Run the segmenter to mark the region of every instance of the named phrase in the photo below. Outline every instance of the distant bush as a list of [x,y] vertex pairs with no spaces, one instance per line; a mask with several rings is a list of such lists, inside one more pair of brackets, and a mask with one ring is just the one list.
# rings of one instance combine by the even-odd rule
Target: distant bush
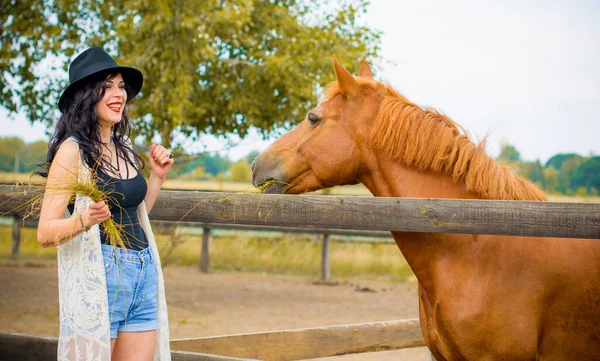
[[582,186],[578,188],[577,189],[575,192],[575,196],[581,197],[585,197],[588,196],[588,192],[586,188]]

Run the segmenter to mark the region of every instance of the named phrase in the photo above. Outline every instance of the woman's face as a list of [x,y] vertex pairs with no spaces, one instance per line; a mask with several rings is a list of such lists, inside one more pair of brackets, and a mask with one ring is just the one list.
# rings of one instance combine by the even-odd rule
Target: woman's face
[[127,94],[124,81],[121,74],[116,74],[113,78],[110,74],[104,81],[105,91],[103,98],[97,103],[97,108],[100,125],[104,127],[111,127],[115,124],[121,121],[122,116],[127,99]]

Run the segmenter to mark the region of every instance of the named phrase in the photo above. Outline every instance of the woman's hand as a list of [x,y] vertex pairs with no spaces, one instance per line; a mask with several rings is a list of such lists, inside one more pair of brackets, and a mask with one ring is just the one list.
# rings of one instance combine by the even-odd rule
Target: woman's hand
[[163,181],[174,162],[174,159],[170,158],[170,153],[167,149],[160,145],[152,144],[148,158],[150,163],[151,173],[158,178],[159,178]]
[[82,220],[85,227],[90,228],[95,224],[99,224],[107,220],[111,217],[111,214],[108,206],[105,202],[101,201],[102,202],[92,202],[89,206],[87,210],[82,213]]

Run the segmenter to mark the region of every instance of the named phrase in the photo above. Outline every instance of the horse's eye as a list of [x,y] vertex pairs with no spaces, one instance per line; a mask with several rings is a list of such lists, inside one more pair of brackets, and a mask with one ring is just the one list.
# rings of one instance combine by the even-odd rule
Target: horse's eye
[[313,126],[319,123],[320,121],[320,120],[315,114],[311,113],[309,113],[307,118],[312,126],[313,124]]

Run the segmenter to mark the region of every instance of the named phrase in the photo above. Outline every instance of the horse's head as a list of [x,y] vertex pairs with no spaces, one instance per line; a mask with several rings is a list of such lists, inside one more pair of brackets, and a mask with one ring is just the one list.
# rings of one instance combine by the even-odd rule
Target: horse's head
[[365,161],[365,148],[368,142],[370,127],[376,118],[382,97],[378,92],[377,83],[373,79],[371,70],[367,62],[361,61],[359,76],[354,78],[334,57],[333,61],[337,79],[326,91],[325,100],[316,107],[309,111],[306,118],[296,127],[279,138],[254,160],[252,165],[254,186],[259,187],[263,184],[270,184],[265,191],[273,193],[283,192],[296,194],[316,190],[333,186],[358,183],[358,178]]

